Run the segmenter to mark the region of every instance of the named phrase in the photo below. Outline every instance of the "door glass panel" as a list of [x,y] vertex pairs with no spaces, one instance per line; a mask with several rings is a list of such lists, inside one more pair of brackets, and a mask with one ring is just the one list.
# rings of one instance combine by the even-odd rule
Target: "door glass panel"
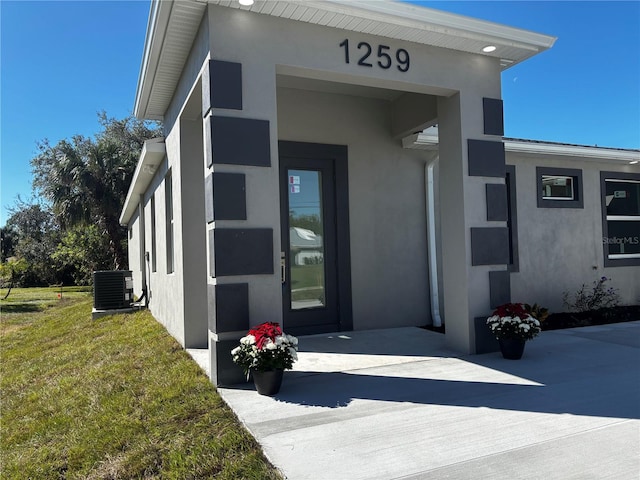
[[289,249],[291,309],[296,310],[300,309],[325,307],[324,230],[323,225],[322,180],[320,171],[298,170],[289,169],[288,174],[289,238]]

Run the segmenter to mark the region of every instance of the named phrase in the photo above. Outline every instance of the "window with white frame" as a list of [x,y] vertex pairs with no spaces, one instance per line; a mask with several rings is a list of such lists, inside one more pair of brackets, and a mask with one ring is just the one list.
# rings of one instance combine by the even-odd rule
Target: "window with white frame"
[[613,266],[640,265],[640,174],[632,174],[609,172],[602,172],[601,177],[603,220],[603,240],[606,266]]
[[575,197],[573,185],[573,177],[567,176],[542,175],[542,199],[568,201],[575,200]]
[[538,195],[537,196],[537,204],[538,208],[583,208],[582,179],[582,170],[578,169],[574,169],[551,167],[537,167],[536,170]]

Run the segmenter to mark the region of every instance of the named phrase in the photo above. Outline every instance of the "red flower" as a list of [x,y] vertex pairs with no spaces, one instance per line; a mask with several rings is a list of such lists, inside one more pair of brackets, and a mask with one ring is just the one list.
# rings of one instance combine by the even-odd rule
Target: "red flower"
[[275,341],[276,336],[282,335],[283,332],[278,323],[272,322],[266,322],[259,325],[249,330],[248,334],[254,336],[256,340],[256,346],[260,351],[269,340]]
[[509,303],[500,306],[494,311],[492,315],[496,315],[500,317],[518,317],[523,319],[529,316],[523,304],[517,303]]

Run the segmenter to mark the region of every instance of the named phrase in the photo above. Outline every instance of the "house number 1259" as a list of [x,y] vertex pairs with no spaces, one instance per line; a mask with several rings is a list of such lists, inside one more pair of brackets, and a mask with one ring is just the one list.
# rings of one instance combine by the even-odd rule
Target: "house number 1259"
[[[397,70],[403,72],[408,72],[410,65],[410,57],[408,51],[402,48],[396,50],[393,59],[391,47],[384,45],[378,45],[375,54],[372,46],[368,43],[363,41],[358,43],[357,48],[359,57],[357,64],[361,66],[370,67],[374,67],[374,60],[378,66],[383,69],[390,69],[395,62]],[[338,45],[344,48],[345,58],[345,63],[350,64],[349,40],[346,39]]]

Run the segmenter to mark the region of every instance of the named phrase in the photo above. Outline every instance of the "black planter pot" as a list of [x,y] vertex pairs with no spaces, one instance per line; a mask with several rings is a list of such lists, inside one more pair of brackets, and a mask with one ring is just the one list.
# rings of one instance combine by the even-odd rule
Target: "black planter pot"
[[521,359],[523,354],[526,342],[524,340],[514,339],[498,339],[501,351],[503,358],[507,359],[516,360]]
[[275,369],[277,370],[263,371],[252,370],[252,376],[257,392],[262,395],[269,396],[277,394],[280,389],[283,377],[284,370],[280,369]]

